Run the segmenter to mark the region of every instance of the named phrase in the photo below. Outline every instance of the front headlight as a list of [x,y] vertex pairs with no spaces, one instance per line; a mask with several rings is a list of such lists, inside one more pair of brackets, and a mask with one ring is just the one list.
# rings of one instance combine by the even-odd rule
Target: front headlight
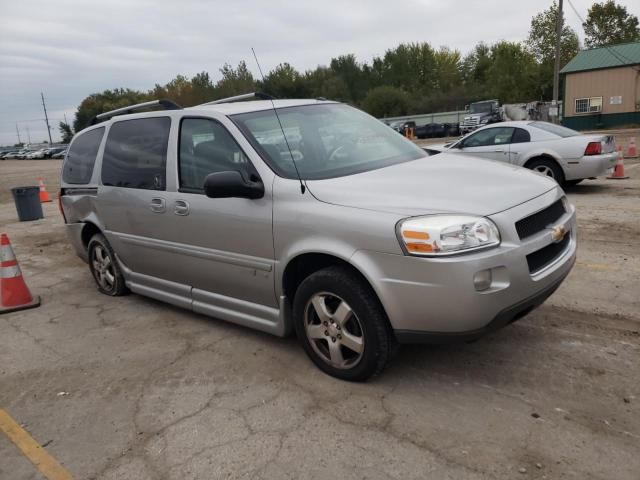
[[495,224],[489,218],[459,215],[430,215],[428,216],[408,218],[398,223],[397,232],[401,245],[407,254],[422,256],[442,256],[500,245],[500,237],[499,232]]
[[487,124],[489,120],[488,118],[484,118],[480,120],[480,124]]

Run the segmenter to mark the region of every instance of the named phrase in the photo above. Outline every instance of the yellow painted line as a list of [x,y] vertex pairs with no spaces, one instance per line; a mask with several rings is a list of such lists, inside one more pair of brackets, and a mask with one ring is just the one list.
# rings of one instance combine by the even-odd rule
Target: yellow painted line
[[38,469],[48,480],[74,480],[69,472],[52,457],[48,454],[46,450],[40,445],[23,429],[11,417],[6,411],[0,408],[0,429],[21,451]]
[[576,264],[578,266],[584,267],[596,270],[614,271],[618,271],[621,270],[617,267],[606,264],[593,263],[589,263],[577,261]]

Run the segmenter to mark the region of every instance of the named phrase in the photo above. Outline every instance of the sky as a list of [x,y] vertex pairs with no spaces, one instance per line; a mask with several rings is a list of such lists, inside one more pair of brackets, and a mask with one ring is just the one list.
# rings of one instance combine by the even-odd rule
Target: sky
[[[501,40],[520,41],[526,38],[532,16],[550,6],[552,0],[324,0],[320,1],[196,0],[0,0],[0,146],[17,143],[16,123],[23,141],[41,142],[47,138],[40,93],[44,93],[54,143],[60,139],[58,124],[65,116],[70,123],[78,105],[88,95],[108,89],[121,87],[146,90],[169,81],[179,73],[190,77],[204,70],[216,81],[223,63],[235,64],[244,59],[256,77],[258,72],[250,50],[254,47],[265,73],[282,62],[288,62],[301,71],[328,64],[333,56],[352,53],[361,62],[366,62],[403,42],[429,42],[433,47],[448,46],[466,54],[480,41],[491,43]],[[581,23],[567,4],[564,12],[568,23],[583,38]],[[592,0],[571,0],[581,16],[585,17]]]

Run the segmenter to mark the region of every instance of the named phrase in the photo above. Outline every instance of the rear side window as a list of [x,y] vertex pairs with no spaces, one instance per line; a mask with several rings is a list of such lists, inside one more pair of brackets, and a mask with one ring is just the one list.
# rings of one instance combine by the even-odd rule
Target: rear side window
[[166,185],[166,161],[168,142],[171,120],[167,117],[154,117],[116,122],[111,127],[108,134],[102,164],[102,184],[110,186],[155,190],[164,190]]
[[531,138],[529,132],[523,129],[519,128],[515,128],[515,130],[512,139],[512,143],[523,143],[530,142]]
[[69,150],[63,167],[62,178],[63,182],[70,184],[88,184],[91,179],[98,150],[104,134],[105,128],[100,127],[81,134],[74,140]]

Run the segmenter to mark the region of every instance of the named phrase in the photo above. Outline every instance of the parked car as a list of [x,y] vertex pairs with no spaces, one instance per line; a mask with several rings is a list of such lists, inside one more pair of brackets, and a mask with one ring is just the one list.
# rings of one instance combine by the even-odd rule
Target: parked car
[[31,153],[31,151],[27,150],[22,150],[13,156],[13,158],[18,159],[25,159],[27,155]]
[[42,159],[46,158],[45,156],[48,149],[46,148],[42,148],[35,151],[28,153],[25,157],[25,159]]
[[17,152],[11,151],[7,151],[9,152],[4,152],[0,153],[0,159],[9,159],[13,157]]
[[44,158],[51,158],[56,154],[65,151],[67,148],[66,144],[65,146],[61,146],[53,147],[46,149],[44,153]]
[[490,125],[480,128],[457,141],[441,145],[431,145],[424,148],[432,154],[448,151],[481,159],[495,160],[525,167],[552,178],[560,184],[574,185],[588,178],[594,178],[606,175],[614,166],[617,158],[613,135],[599,134],[585,135],[565,127],[542,121],[514,121]]
[[118,115],[119,110],[99,116],[104,121],[79,132],[73,139],[62,170],[60,203],[69,239],[79,256],[87,262],[100,292],[114,297],[132,291],[201,313],[280,336],[296,332],[308,356],[324,372],[345,380],[363,380],[382,371],[396,343],[467,341],[504,326],[530,312],[555,291],[573,267],[577,249],[575,210],[555,181],[523,169],[449,152],[433,157],[365,113],[344,104],[318,100],[276,100],[202,105],[190,108]]
[[67,153],[68,149],[68,147],[65,147],[65,148],[58,152],[53,154],[51,157],[53,159],[63,159]]

